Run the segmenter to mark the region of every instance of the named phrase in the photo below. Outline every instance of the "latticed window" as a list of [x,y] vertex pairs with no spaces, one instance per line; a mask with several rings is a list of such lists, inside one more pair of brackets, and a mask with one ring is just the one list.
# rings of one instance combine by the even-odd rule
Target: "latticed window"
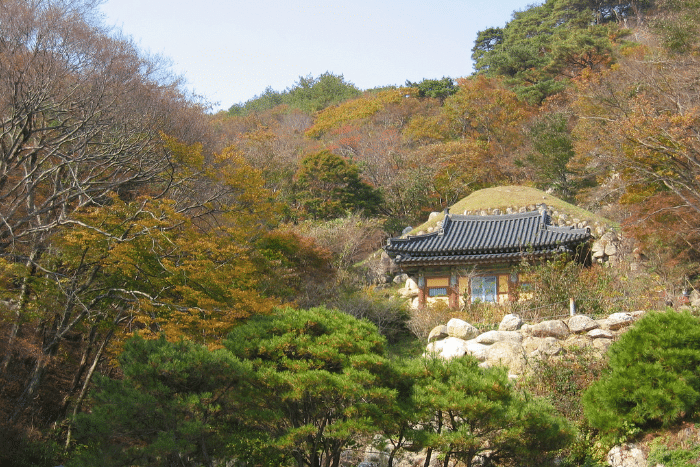
[[432,277],[426,279],[427,293],[428,297],[445,297],[448,295],[449,281],[449,277]]
[[433,288],[429,288],[428,292],[428,296],[433,297],[447,296],[447,287],[435,287]]
[[471,279],[471,302],[479,301],[484,302],[497,302],[497,276],[478,276]]

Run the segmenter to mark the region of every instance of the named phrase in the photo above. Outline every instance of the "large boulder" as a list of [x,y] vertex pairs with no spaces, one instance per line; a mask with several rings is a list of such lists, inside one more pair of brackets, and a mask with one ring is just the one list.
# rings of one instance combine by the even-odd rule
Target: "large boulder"
[[583,315],[574,315],[567,321],[567,325],[571,333],[581,333],[586,332],[599,327],[599,324],[593,319],[587,316]]
[[609,452],[607,456],[608,464],[612,467],[647,467],[648,465],[647,461],[641,449],[634,444],[624,444],[624,445],[613,447]]
[[463,357],[467,352],[467,348],[466,341],[453,337],[448,337],[444,339],[431,342],[427,345],[425,355],[428,356],[442,358],[446,360]]
[[506,314],[499,325],[498,331],[515,331],[521,328],[523,323],[522,319],[518,316],[514,314]]
[[501,331],[491,330],[493,331],[488,331],[476,337],[476,342],[487,345],[493,344],[497,342],[506,341],[520,343],[524,340],[522,334],[516,331]]
[[426,354],[433,355],[439,355],[442,351],[443,348],[445,344],[445,339],[441,340],[437,340],[429,343],[426,347]]
[[548,320],[533,325],[528,328],[528,330],[534,337],[553,337],[559,339],[564,339],[570,334],[569,329],[563,320]]
[[411,277],[405,276],[407,277],[403,288],[399,289],[398,294],[403,298],[409,298],[407,299],[417,298],[419,294],[419,289],[417,283]]
[[489,346],[481,343],[475,342],[477,341],[474,339],[466,341],[466,353],[474,357],[478,360],[482,362],[486,360]]
[[466,341],[455,337],[448,337],[441,342],[444,342],[442,349],[440,353],[440,357],[446,360],[463,357],[467,352]]
[[432,342],[436,340],[440,340],[445,338],[449,336],[446,325],[439,325],[434,328],[430,331],[428,338],[428,342]]
[[455,337],[461,339],[468,340],[476,337],[479,333],[478,329],[469,323],[457,318],[453,318],[448,321],[447,325],[447,332],[450,337]]
[[631,324],[636,320],[633,315],[629,313],[624,313],[614,313],[608,316],[608,318],[604,320],[603,327],[610,330],[618,330]]
[[593,329],[586,334],[593,339],[611,339],[615,336],[614,335],[611,331],[603,329]]
[[485,364],[491,366],[502,365],[508,367],[510,374],[519,375],[525,373],[526,363],[526,356],[522,345],[518,343],[507,341],[499,341],[488,347]]

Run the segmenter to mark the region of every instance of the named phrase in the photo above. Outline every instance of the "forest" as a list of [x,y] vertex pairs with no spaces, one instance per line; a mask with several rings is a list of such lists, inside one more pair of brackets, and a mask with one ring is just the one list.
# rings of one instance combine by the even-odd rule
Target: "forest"
[[[410,308],[392,297],[370,258],[387,240],[478,190],[503,185],[530,185],[616,222],[646,263],[644,274],[622,275],[601,268],[571,270],[579,294],[594,294],[604,307],[616,296],[648,298],[647,305],[663,308],[658,291],[674,295],[700,287],[700,5],[694,0],[547,0],[516,12],[504,26],[481,31],[473,40],[474,73],[463,77],[427,77],[421,81],[361,90],[342,75],[303,76],[284,90],[272,90],[216,114],[201,98],[187,93],[164,59],[147,55],[129,38],[103,24],[93,0],[9,0],[0,2],[0,460],[3,466],[207,466],[224,465],[333,467],[355,465],[344,457],[380,439],[388,452],[419,451],[442,466],[600,466],[605,448],[681,422],[697,423],[700,406],[700,319],[692,313],[652,313],[611,348],[609,361],[549,368],[529,381],[512,382],[503,368],[482,369],[470,358],[449,362],[424,358]],[[667,467],[697,465],[700,442],[679,451],[656,451]],[[552,262],[532,271],[550,295],[563,266]],[[562,390],[557,399],[541,389],[549,383]],[[640,349],[661,328],[649,353]]]

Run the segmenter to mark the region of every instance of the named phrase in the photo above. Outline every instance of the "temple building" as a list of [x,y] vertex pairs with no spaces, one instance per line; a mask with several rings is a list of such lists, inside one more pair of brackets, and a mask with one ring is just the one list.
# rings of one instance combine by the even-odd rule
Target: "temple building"
[[519,277],[518,267],[524,260],[532,263],[546,260],[565,254],[572,260],[585,261],[587,247],[593,238],[588,228],[561,227],[553,225],[545,207],[541,206],[539,210],[514,214],[492,215],[455,215],[446,210],[441,224],[431,233],[393,238],[388,239],[385,250],[399,268],[415,280],[419,289],[419,305],[440,300],[447,301],[450,307],[459,308],[463,300],[500,303],[517,299],[519,291],[526,289],[527,277]]

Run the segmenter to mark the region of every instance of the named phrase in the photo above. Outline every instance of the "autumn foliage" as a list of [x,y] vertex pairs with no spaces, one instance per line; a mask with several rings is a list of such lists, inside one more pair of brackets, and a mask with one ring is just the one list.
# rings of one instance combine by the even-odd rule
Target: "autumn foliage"
[[[0,370],[0,465],[49,465],[64,447],[73,448],[75,421],[88,406],[95,377],[136,378],[119,372],[151,352],[162,356],[163,366],[177,361],[167,356],[180,350],[193,358],[181,364],[192,370],[200,361],[227,366],[231,359],[218,353],[244,324],[266,326],[275,310],[306,317],[300,309],[333,304],[347,314],[373,321],[392,342],[402,339],[407,310],[393,302],[383,303],[370,282],[386,279],[362,261],[390,235],[397,235],[479,189],[504,184],[534,185],[620,223],[645,273],[653,274],[655,286],[676,290],[700,285],[700,99],[697,92],[697,6],[685,1],[626,2],[550,0],[515,13],[506,26],[483,30],[474,41],[475,74],[365,90],[332,73],[303,77],[284,92],[268,88],[262,95],[212,116],[206,104],[181,91],[181,83],[160,60],[144,56],[130,40],[110,33],[95,15],[95,2],[52,0],[33,2],[13,0],[0,4]],[[201,390],[178,392],[193,397],[173,406],[196,425],[220,380],[200,373]],[[438,436],[431,445],[469,463],[474,450]],[[291,445],[302,438],[305,430],[292,430],[277,459],[301,458]],[[495,398],[510,394],[502,377],[493,373]],[[208,456],[186,435],[180,451]],[[142,372],[144,385],[161,395],[154,373]],[[360,413],[353,394],[341,393],[348,412]],[[324,309],[321,315],[351,329],[355,324]],[[337,444],[323,455],[335,458],[348,439],[333,438]],[[592,269],[584,288],[606,275]],[[280,379],[278,386],[294,397],[304,397]],[[214,422],[224,425],[233,420],[217,412]],[[120,387],[102,378],[103,391]],[[451,431],[465,433],[458,416]],[[504,457],[525,454],[510,446]],[[365,421],[355,427],[367,435]],[[264,347],[269,336],[255,337]]]

